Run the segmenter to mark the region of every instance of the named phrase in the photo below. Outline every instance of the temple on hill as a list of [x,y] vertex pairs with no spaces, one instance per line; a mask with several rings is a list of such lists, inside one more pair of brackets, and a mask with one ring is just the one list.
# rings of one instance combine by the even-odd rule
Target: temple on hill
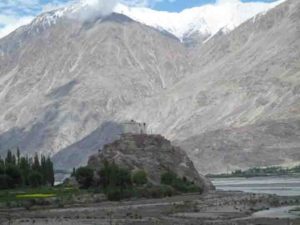
[[129,120],[131,121],[126,121],[121,124],[122,126],[123,135],[124,134],[147,134],[147,128],[146,123],[140,123],[133,120]]

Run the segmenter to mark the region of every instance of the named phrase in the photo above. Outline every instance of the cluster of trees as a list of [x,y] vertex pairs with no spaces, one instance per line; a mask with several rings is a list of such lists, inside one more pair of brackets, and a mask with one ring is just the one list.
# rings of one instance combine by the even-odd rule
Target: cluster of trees
[[207,176],[215,178],[232,177],[248,177],[267,176],[276,176],[291,175],[300,173],[300,165],[290,168],[277,167],[275,166],[271,167],[267,167],[263,168],[257,167],[252,168],[242,171],[244,170],[236,170],[231,173],[226,174],[210,175]]
[[[125,197],[128,197],[129,193],[132,192],[133,188],[147,184],[148,180],[147,175],[144,171],[137,171],[133,173],[126,169],[120,167],[114,163],[110,163],[106,161],[103,164],[103,168],[97,173],[92,169],[88,167],[81,167],[76,170],[74,169],[72,174],[76,179],[80,186],[80,188],[87,189],[93,187],[100,187],[103,192],[107,195],[108,199],[113,200],[119,200]],[[94,180],[95,175],[100,179]]]
[[37,187],[46,185],[49,186],[54,186],[54,173],[53,164],[50,157],[46,157],[42,155],[40,158],[36,153],[32,159],[27,156],[21,156],[18,148],[16,154],[12,153],[9,149],[5,158],[0,158],[0,189],[11,189],[23,187]]
[[[201,188],[184,178],[180,178],[174,173],[168,172],[161,175],[161,185],[156,186],[149,183],[147,173],[143,170],[134,171],[132,172],[113,163],[105,161],[101,170],[97,172],[88,167],[81,167],[76,170],[74,170],[72,176],[75,177],[81,188],[86,189],[93,187],[98,187],[105,193],[109,200],[117,201],[123,198],[136,197],[146,197],[156,198],[171,196],[178,193],[187,192],[202,192]],[[96,176],[99,179],[95,179]]]
[[290,172],[293,173],[300,173],[300,165],[299,165],[297,166],[296,166],[290,169]]

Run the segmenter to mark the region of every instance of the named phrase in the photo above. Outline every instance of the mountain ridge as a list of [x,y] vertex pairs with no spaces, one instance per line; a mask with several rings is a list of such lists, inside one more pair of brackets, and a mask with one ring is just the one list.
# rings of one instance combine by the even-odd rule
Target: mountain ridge
[[284,2],[286,0],[282,0],[271,3],[254,2],[252,3],[243,3],[238,1],[234,2],[220,2],[213,4],[208,4],[203,6],[186,9],[178,13],[172,12],[157,11],[146,8],[132,8],[119,4],[114,11],[125,15],[137,21],[160,30],[164,30],[172,34],[183,42],[188,42],[192,36],[197,36],[192,39],[199,39],[204,41],[213,36],[222,29],[227,33],[233,30],[247,20],[259,14],[264,14],[269,10]]
[[[114,135],[109,135],[121,121],[133,119],[147,123],[151,132],[162,134],[184,148],[200,172],[219,172],[231,168],[253,166],[262,163],[252,160],[237,165],[225,159],[237,154],[241,161],[262,149],[259,142],[270,149],[263,154],[266,164],[281,163],[285,160],[300,161],[296,153],[299,149],[300,144],[295,138],[292,145],[284,148],[278,143],[274,143],[276,135],[267,127],[277,127],[276,124],[283,124],[288,129],[282,129],[283,134],[293,131],[298,133],[298,126],[292,126],[299,118],[298,113],[300,64],[299,21],[300,3],[294,0],[288,0],[266,13],[246,22],[226,35],[217,33],[204,44],[188,48],[172,36],[132,20],[127,17],[113,14],[105,19],[100,18],[87,22],[68,19],[62,20],[46,29],[39,29],[37,33],[30,33],[30,26],[21,28],[7,37],[0,40],[0,122],[0,148],[2,155],[9,148],[20,147],[25,153],[44,152],[54,156],[56,165],[71,168],[86,162],[88,155],[108,142],[113,141]],[[228,131],[232,129],[248,130],[240,135]],[[243,141],[253,135],[253,145]],[[208,162],[215,171],[204,171]],[[277,160],[266,160],[273,153]],[[208,134],[221,135],[211,138],[207,138]],[[238,137],[235,142],[230,141],[231,136]],[[290,138],[286,137],[281,139],[287,144]],[[268,137],[265,143],[261,139],[264,135]],[[222,146],[227,146],[226,151],[222,151]],[[256,133],[265,134],[256,137]],[[272,151],[277,144],[277,150]]]
[[[185,43],[193,42],[200,43],[207,40],[222,30],[227,33],[233,30],[241,24],[251,18],[264,13],[287,0],[278,0],[270,3],[256,2],[244,3],[239,1],[233,2],[220,2],[213,4],[209,4],[202,6],[190,8],[177,13],[174,12],[158,11],[148,8],[136,7],[129,7],[120,3],[113,9],[113,13],[118,13],[127,16],[136,21],[161,31],[169,33],[175,36],[181,41]],[[110,13],[107,8],[103,12],[95,6],[82,2],[43,13],[35,18],[30,24],[41,27],[43,29],[52,25],[55,25],[60,18],[69,18],[77,20],[92,20],[96,17],[105,16]]]

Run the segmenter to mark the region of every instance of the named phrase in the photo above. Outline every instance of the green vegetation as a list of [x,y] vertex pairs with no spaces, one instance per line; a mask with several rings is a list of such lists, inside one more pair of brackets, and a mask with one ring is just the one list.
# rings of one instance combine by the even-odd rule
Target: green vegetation
[[34,199],[47,198],[54,197],[57,195],[53,194],[19,194],[15,196],[17,197],[15,198],[20,199]]
[[206,176],[213,178],[218,178],[237,177],[248,177],[267,176],[277,176],[292,175],[296,175],[300,174],[300,165],[291,168],[275,167],[271,167],[261,168],[257,167],[248,169],[243,171],[241,170],[237,170],[231,173],[226,174],[208,175]]
[[170,197],[178,194],[181,194],[172,187],[168,185],[159,185],[155,186],[155,185],[148,184],[147,186],[140,188],[136,188],[134,193],[136,198],[159,198]]
[[192,182],[188,181],[186,177],[180,178],[174,173],[172,172],[167,172],[161,175],[161,184],[168,185],[172,187],[176,190],[183,193],[193,192],[197,192],[202,193],[203,191],[203,190]]
[[52,198],[68,198],[73,195],[78,195],[81,193],[85,193],[75,188],[55,187],[48,187],[44,186],[46,187],[32,188],[28,187],[6,190],[0,190],[0,204],[3,203],[7,203],[20,202],[20,203],[25,200],[47,199]]
[[101,186],[105,192],[109,189],[113,189],[113,188],[117,189],[119,188],[123,190],[126,189],[130,188],[132,186],[131,175],[130,171],[126,169],[120,167],[114,163],[110,163],[106,161],[105,160],[103,168],[100,170],[98,174],[100,178],[100,188]]
[[300,212],[300,207],[296,207],[298,208],[295,208],[289,211],[294,212]]
[[299,165],[297,166],[296,166],[290,169],[289,171],[292,173],[300,173],[300,165]]
[[47,158],[44,156],[39,157],[37,154],[32,158],[21,156],[18,148],[16,155],[9,151],[8,151],[6,156],[3,160],[0,156],[0,190],[9,189],[13,189],[25,187],[30,187],[53,186],[54,184],[54,175],[53,164],[50,158]]
[[93,181],[94,171],[91,169],[87,167],[82,167],[75,171],[74,172],[75,177],[81,188],[88,188],[92,186]]
[[[114,163],[110,163],[105,161],[102,168],[97,173],[88,167],[82,167],[74,171],[73,174],[82,189],[100,188],[110,201],[118,201],[125,198],[160,198],[170,196],[181,193],[196,192],[202,192],[202,189],[197,186],[192,182],[189,181],[185,178],[179,178],[175,173],[169,172],[162,174],[161,179],[161,185],[153,185],[148,182],[147,172],[141,170],[130,172],[129,170],[120,167]],[[96,174],[97,179],[94,178]]]
[[132,175],[132,181],[135,185],[140,186],[138,185],[143,185],[147,184],[148,181],[147,177],[147,173],[143,170],[137,170],[139,171],[135,171]]

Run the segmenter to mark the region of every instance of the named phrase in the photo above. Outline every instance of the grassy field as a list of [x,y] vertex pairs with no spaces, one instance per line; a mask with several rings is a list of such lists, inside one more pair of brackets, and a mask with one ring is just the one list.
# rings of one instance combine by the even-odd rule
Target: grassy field
[[42,187],[44,188],[32,189],[27,188],[23,189],[5,190],[0,190],[0,203],[7,202],[12,202],[25,200],[36,199],[46,199],[58,197],[66,197],[71,196],[75,194],[79,194],[83,192],[82,191],[78,189],[61,187]]

